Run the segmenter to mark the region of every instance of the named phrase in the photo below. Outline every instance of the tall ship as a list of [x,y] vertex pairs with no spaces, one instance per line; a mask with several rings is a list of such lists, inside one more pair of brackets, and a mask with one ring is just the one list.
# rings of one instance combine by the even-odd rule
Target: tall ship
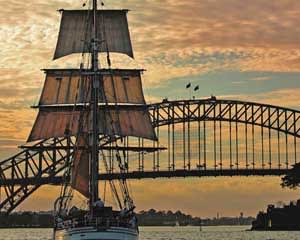
[[[121,53],[133,58],[133,51],[128,27],[127,16],[128,10],[114,10],[98,9],[96,0],[91,0],[87,9],[75,10],[60,10],[61,20],[57,44],[54,55],[54,60],[74,53],[81,54],[81,61],[77,68],[67,69],[44,69],[46,77],[39,103],[36,107],[39,111],[27,142],[32,142],[45,139],[55,139],[57,149],[61,140],[68,143],[62,147],[71,152],[70,157],[66,159],[67,167],[63,174],[63,183],[61,187],[60,195],[55,202],[54,211],[55,224],[53,234],[53,239],[60,240],[70,239],[101,240],[137,240],[139,235],[137,218],[134,211],[135,207],[126,180],[122,175],[127,169],[128,137],[136,138],[140,141],[145,139],[156,141],[156,137],[147,108],[143,93],[141,75],[143,70],[137,69],[116,69],[112,68],[110,53]],[[99,195],[98,176],[99,172],[109,175],[110,171],[109,164],[114,164],[119,168],[120,178],[117,182],[110,180],[109,185],[117,206],[116,210],[105,204],[105,196]],[[78,194],[86,199],[86,207],[73,206],[74,194]],[[106,55],[106,68],[101,67],[99,52]],[[109,154],[113,154],[113,163],[109,162],[105,157]],[[134,151],[147,151],[144,149],[134,148]]]

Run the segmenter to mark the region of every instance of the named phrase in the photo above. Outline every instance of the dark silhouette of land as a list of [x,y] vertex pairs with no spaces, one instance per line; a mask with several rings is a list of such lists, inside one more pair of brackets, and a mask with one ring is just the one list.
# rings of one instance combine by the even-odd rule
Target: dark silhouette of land
[[259,212],[255,221],[253,221],[252,226],[252,230],[281,230],[288,231],[295,230],[299,231],[300,229],[300,200],[296,202],[291,201],[288,205],[279,206],[275,207],[275,205],[271,204],[272,205],[268,205],[266,212]]
[[138,213],[139,224],[142,226],[173,226],[177,225],[184,226],[190,225],[191,226],[207,226],[230,225],[250,225],[254,219],[253,217],[243,217],[243,213],[238,217],[224,217],[206,218],[194,217],[190,215],[185,214],[180,211],[173,212],[171,211],[158,211],[151,209],[147,211],[142,211]]
[[[151,209],[147,211],[142,211],[137,214],[138,221],[140,226],[188,226],[186,225],[195,226],[207,226],[230,225],[250,225],[255,219],[252,217],[244,217],[241,213],[241,216],[237,217],[218,217],[210,219],[206,218],[194,217],[190,215],[182,213],[181,211],[171,212],[173,211],[158,211]],[[4,213],[0,213],[0,228],[18,228],[25,227],[31,228],[35,227],[40,228],[53,228],[53,216],[51,211],[46,212],[16,212],[9,215],[5,215]]]

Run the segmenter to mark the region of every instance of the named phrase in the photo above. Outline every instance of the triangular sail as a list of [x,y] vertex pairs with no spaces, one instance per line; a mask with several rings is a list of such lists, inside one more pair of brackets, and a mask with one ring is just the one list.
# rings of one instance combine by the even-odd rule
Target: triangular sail
[[73,166],[71,178],[71,185],[73,189],[75,189],[87,198],[89,197],[89,152],[87,148],[82,148],[82,146],[86,146],[88,143],[88,135],[86,134],[80,134],[77,139],[77,149],[75,149],[74,155]]
[[[61,10],[62,16],[59,35],[54,57],[56,59],[74,53],[84,53],[91,52],[92,28],[93,17],[92,11],[86,10]],[[125,54],[133,58],[133,52],[128,28],[127,15],[128,10],[98,10],[96,22],[97,24],[97,31],[98,51],[101,52],[108,52],[106,51],[121,53]]]

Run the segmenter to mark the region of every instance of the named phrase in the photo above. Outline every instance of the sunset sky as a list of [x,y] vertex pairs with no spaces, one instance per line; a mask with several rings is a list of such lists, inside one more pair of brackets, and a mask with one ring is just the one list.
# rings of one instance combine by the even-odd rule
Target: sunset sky
[[[248,100],[300,109],[300,0],[191,0],[187,1],[161,0],[104,0],[106,8],[115,8],[130,9],[128,18],[135,59],[113,54],[111,63],[116,67],[138,67],[147,69],[143,76],[144,91],[148,102],[156,102],[166,97],[171,100],[186,98],[190,97],[184,86],[189,82],[200,87],[196,97],[206,97],[212,94],[225,99]],[[30,1],[10,0],[0,0],[0,161],[18,151],[17,146],[23,144],[28,136],[37,112],[29,107],[38,102],[44,79],[41,69],[49,67],[77,66],[80,58],[76,55],[53,61],[52,60],[59,28],[60,16],[56,9],[75,9],[82,8],[83,0],[34,0]],[[300,198],[299,191],[280,189],[280,177],[267,177],[263,178],[251,177],[236,178],[170,179],[153,180],[130,182],[138,210],[153,208],[168,210],[175,210],[179,209],[192,215],[215,216],[218,212],[222,215],[239,215],[240,211],[247,215],[253,215],[265,208],[267,204],[282,201],[294,200]],[[17,209],[51,209],[57,189],[45,185]]]

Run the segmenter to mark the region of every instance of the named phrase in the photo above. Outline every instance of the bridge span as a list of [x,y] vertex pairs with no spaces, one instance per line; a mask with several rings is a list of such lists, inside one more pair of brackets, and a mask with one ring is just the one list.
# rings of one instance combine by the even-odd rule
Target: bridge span
[[[115,140],[121,153],[121,157],[124,168],[120,169],[117,164],[114,144],[104,139],[101,140],[101,152],[103,161],[100,165],[100,170],[107,170],[99,175],[99,180],[111,180],[123,178],[130,179],[187,177],[230,176],[278,176],[287,174],[295,163],[300,162],[300,154],[298,149],[300,138],[300,111],[282,107],[256,103],[231,100],[221,100],[214,98],[206,99],[171,101],[165,100],[160,103],[150,104],[146,110],[149,111],[158,140],[152,141],[131,137]],[[74,139],[60,138],[56,139],[48,139],[32,144],[22,146],[23,150],[10,158],[0,162],[0,210],[11,212],[43,184],[61,184],[63,177],[63,171],[71,160],[74,147]]]

